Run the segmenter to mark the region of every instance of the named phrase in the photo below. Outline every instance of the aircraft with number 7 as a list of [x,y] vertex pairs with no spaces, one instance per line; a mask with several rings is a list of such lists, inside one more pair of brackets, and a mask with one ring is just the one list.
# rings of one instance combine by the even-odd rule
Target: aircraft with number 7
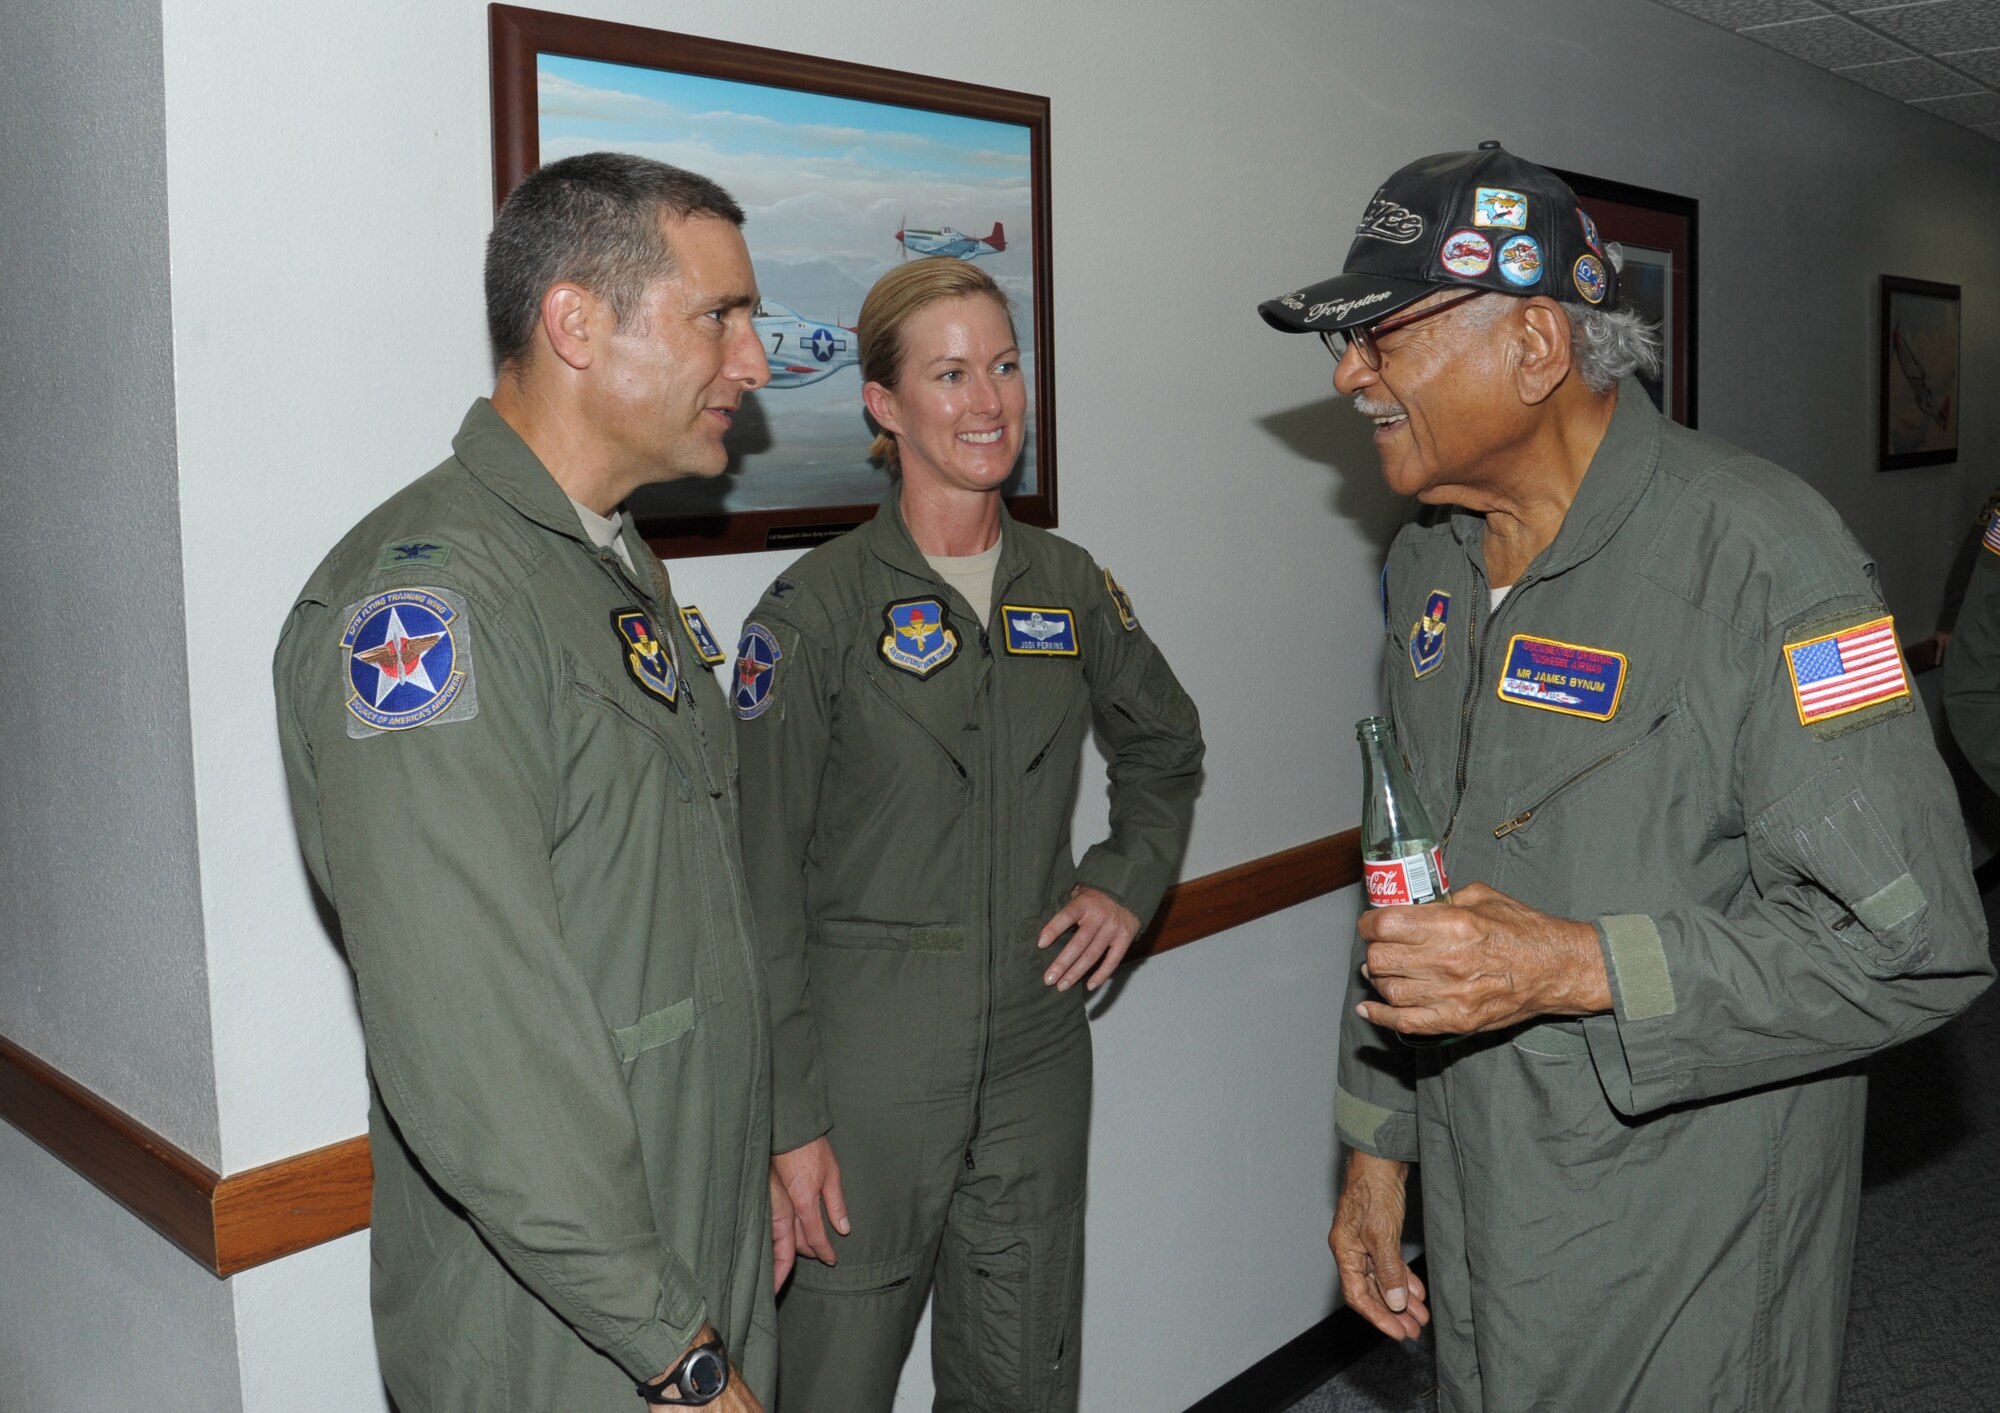
[[761,302],[752,320],[756,331],[764,345],[771,372],[770,389],[799,388],[822,380],[843,367],[858,365],[858,340],[852,327],[809,319],[781,304],[769,300]]

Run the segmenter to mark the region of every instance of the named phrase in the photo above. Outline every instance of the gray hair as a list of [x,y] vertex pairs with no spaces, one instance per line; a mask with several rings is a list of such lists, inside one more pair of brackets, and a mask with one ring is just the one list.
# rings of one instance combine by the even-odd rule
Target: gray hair
[[[1595,393],[1607,393],[1624,377],[1635,372],[1656,377],[1661,366],[1661,342],[1659,325],[1646,319],[1642,313],[1627,302],[1620,308],[1606,309],[1573,302],[1558,302],[1570,320],[1572,366],[1585,386]],[[1614,242],[1606,244],[1606,253],[1614,269],[1622,271],[1626,260],[1622,247]]]

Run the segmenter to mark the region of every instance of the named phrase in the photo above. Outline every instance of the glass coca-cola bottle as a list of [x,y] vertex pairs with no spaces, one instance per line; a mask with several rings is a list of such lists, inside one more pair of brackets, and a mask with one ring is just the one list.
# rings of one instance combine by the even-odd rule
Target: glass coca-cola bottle
[[[1438,838],[1401,758],[1392,721],[1385,717],[1369,717],[1356,724],[1364,763],[1364,793],[1360,844],[1367,901],[1370,907],[1414,905],[1451,901]],[[1400,1034],[1406,1044],[1431,1045],[1442,1043],[1453,1037]]]

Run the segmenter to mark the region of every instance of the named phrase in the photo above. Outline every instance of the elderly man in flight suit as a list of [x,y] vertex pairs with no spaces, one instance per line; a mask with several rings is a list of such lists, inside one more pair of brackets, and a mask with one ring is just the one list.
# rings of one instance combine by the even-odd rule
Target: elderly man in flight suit
[[1959,746],[1989,788],[2000,794],[2000,505],[1990,509],[1944,660],[1944,699],[1948,723]]
[[729,717],[706,665],[719,657],[695,607],[677,604],[662,567],[616,507],[641,484],[722,471],[732,410],[769,372],[751,323],[758,294],[736,203],[708,179],[642,159],[598,153],[550,164],[522,182],[497,218],[486,258],[488,320],[501,370],[492,399],[473,403],[445,461],[366,516],[313,572],[286,622],[275,665],[285,760],[307,865],[336,910],[357,983],[372,1089],[374,1319],[384,1381],[403,1413],[640,1409],[658,1401],[755,1411],[773,1373],[767,1001],[740,866]]
[[[1865,1081],[1854,1062],[1941,1023],[1986,987],[1993,973],[1951,787],[1911,693],[1868,557],[1821,498],[1785,471],[1661,418],[1630,372],[1655,356],[1643,324],[1618,308],[1617,261],[1563,181],[1490,143],[1413,162],[1389,178],[1367,206],[1341,275],[1260,306],[1276,328],[1321,334],[1338,358],[1334,385],[1370,417],[1386,483],[1440,511],[1397,536],[1382,579],[1387,699],[1418,787],[1443,829],[1452,903],[1370,911],[1342,1045],[1335,1120],[1351,1154],[1330,1237],[1348,1303],[1396,1337],[1433,1322],[1447,1410],[1833,1409],[1858,1199]],[[1407,1164],[1421,1163],[1429,1289],[1400,1260]],[[1459,1037],[1443,1046],[1406,1048],[1402,1034]],[[1427,611],[1442,620],[1443,643],[1414,631]]]

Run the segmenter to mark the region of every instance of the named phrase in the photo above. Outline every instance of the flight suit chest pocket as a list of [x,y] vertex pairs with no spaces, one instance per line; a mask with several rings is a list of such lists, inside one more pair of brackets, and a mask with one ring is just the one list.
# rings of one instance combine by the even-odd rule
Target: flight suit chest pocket
[[1624,729],[1593,736],[1600,727],[1588,721],[1559,721],[1555,729],[1579,733],[1580,743],[1507,797],[1504,815],[1491,823],[1491,838],[1498,843],[1503,888],[1535,906],[1554,907],[1570,916],[1652,910],[1658,890],[1674,888],[1672,869],[1655,869],[1650,861],[1686,860],[1700,856],[1713,835],[1711,790],[1693,748],[1691,722],[1677,697],[1635,712]]
[[1008,734],[1007,750],[1018,776],[1031,777],[1046,773],[1061,780],[1063,764],[1078,757],[1082,735],[1088,726],[1088,691],[1080,667],[1072,659],[1025,663],[1016,669],[1008,686],[1009,716],[1016,723]]
[[683,802],[691,802],[696,795],[694,774],[672,737],[670,727],[665,706],[643,696],[637,688],[602,677],[565,655],[566,701],[571,750],[569,765],[587,778],[621,768],[637,774],[664,768],[666,782]]
[[719,947],[738,933],[726,851],[734,843],[733,816],[702,790],[679,741],[664,706],[572,659],[566,662],[555,730],[560,746],[560,788],[553,831],[554,869],[565,937],[599,995],[616,1048],[629,1076],[640,1056],[669,1045],[695,1027],[700,1015],[723,1000]]

